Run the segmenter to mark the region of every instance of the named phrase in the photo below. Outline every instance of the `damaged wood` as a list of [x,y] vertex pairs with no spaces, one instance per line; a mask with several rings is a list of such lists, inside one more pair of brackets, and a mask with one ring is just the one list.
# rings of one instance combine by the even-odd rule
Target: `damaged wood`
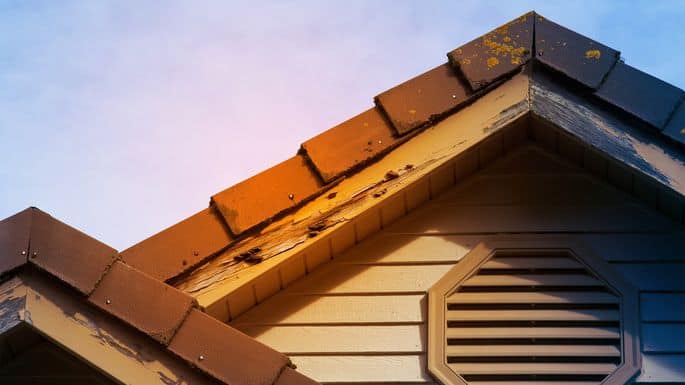
[[[250,283],[266,272],[276,269],[284,262],[314,247],[331,249],[331,240],[338,231],[350,231],[343,224],[355,221],[360,214],[372,208],[377,210],[403,191],[427,177],[435,170],[461,153],[527,113],[528,97],[528,76],[520,74],[483,96],[470,105],[403,143],[376,163],[341,181],[335,188],[335,194],[323,194],[307,203],[296,211],[267,225],[257,233],[237,242],[212,260],[173,282],[176,287],[196,297],[200,305],[208,309],[219,309],[215,304],[226,300],[228,295]],[[251,265],[236,257],[256,246],[262,249],[257,255],[262,258],[261,264]]]
[[41,334],[106,375],[122,384],[167,384],[172,383],[180,385],[215,383],[193,369],[184,362],[170,354],[163,346],[147,339],[141,339],[140,333],[117,321],[111,317],[98,311],[79,298],[70,290],[53,282],[39,273],[26,272],[10,281],[4,283],[0,289],[0,303],[7,303],[7,299],[13,304],[12,311],[19,322],[29,324]]

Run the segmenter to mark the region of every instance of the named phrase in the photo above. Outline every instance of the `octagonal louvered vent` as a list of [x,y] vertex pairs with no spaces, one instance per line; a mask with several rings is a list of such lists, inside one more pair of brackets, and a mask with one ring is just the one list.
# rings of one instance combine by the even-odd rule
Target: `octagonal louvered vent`
[[636,330],[636,308],[637,292],[616,275],[606,263],[578,246],[558,239],[551,243],[537,239],[519,240],[513,241],[494,241],[479,245],[431,289],[429,300],[429,370],[445,384],[556,384],[579,385],[624,383],[637,372],[639,365]]

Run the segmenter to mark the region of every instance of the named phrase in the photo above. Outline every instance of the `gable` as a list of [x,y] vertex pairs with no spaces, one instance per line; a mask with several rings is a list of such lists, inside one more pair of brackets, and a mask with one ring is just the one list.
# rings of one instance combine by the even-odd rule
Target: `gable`
[[[575,238],[600,254],[618,273],[643,292],[644,303],[655,304],[672,294],[654,294],[668,290],[684,300],[685,287],[679,277],[684,273],[685,249],[682,226],[635,198],[572,163],[536,146],[525,145],[510,152],[456,186],[446,191],[306,277],[289,284],[284,290],[233,320],[231,325],[289,356],[302,372],[324,383],[434,383],[426,369],[427,323],[426,292],[480,242],[498,234],[533,234],[537,237],[552,237],[562,233]],[[670,327],[649,321],[662,316],[651,305],[642,313],[645,348],[641,354],[645,365],[640,382],[655,379],[677,382],[685,379],[685,355],[665,356],[661,353],[678,350],[660,337]],[[680,363],[668,372],[657,368],[665,361]],[[554,199],[543,199],[551,194],[556,194]],[[685,318],[676,316],[681,324]]]

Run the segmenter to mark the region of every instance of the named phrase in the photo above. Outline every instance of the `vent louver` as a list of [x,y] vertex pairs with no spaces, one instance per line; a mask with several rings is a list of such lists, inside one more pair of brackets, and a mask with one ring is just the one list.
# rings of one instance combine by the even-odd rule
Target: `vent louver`
[[632,353],[636,342],[634,320],[626,318],[626,314],[635,311],[636,292],[615,275],[604,261],[589,262],[564,244],[555,249],[540,240],[518,241],[515,248],[497,248],[479,245],[431,289],[429,301],[429,370],[445,384],[495,385],[514,384],[548,384],[580,385],[622,383],[626,381],[615,382],[610,379],[635,375],[638,358]]

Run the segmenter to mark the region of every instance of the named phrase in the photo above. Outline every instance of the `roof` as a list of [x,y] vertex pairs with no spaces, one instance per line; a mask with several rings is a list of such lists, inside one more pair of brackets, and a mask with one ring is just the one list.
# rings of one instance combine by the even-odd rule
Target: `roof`
[[654,135],[681,150],[685,142],[685,93],[680,89],[628,65],[621,59],[618,51],[559,25],[532,11],[448,53],[446,62],[376,96],[373,107],[303,143],[295,156],[263,172],[213,195],[209,208],[123,251],[122,259],[161,280],[172,280],[189,272],[248,237],[256,234],[268,224],[328,191],[343,179],[348,178],[379,159],[423,130],[468,105],[523,71],[542,72],[561,79],[580,96],[636,122],[650,135]]
[[[209,207],[120,253],[33,208],[0,222],[0,271],[11,275],[31,270],[69,286],[73,297],[119,319],[177,357],[224,383],[239,384],[247,378],[257,383],[302,383],[309,381],[290,368],[287,357],[235,332],[221,321],[234,310],[223,309],[221,300],[263,275],[274,274],[273,268],[305,250],[311,258],[339,253],[427,199],[445,183],[473,172],[488,156],[472,151],[478,142],[494,151],[519,138],[521,130],[501,131],[534,118],[555,125],[577,140],[608,156],[667,192],[657,203],[680,222],[685,211],[685,92],[623,63],[617,51],[530,12],[448,53],[446,62],[376,96],[373,107],[303,143],[292,158],[212,196]],[[263,298],[279,288],[254,286],[246,288],[252,297]],[[461,160],[455,173],[443,174],[443,165],[457,156]],[[254,359],[264,363],[259,368],[241,363]],[[413,198],[399,196],[398,191],[412,191]],[[284,272],[278,272],[281,283],[289,279]],[[418,183],[430,175],[430,184]]]
[[[49,335],[56,322],[54,317],[41,318],[45,308],[38,299],[51,296],[53,292],[61,293],[80,308],[78,312],[63,308],[58,312],[77,324],[87,321],[88,314],[103,313],[120,320],[130,329],[143,333],[148,343],[135,342],[133,349],[136,355],[152,355],[158,349],[175,360],[187,363],[187,370],[192,369],[224,384],[261,384],[316,383],[293,371],[287,357],[241,333],[203,312],[191,296],[121,261],[116,250],[61,222],[37,208],[28,208],[0,222],[0,284],[3,288],[3,305],[14,304],[0,307],[0,334],[6,332],[18,322],[26,322],[59,341],[65,335]],[[16,293],[19,287],[25,287],[36,293],[35,300]],[[98,328],[98,332],[89,336],[97,338],[103,337],[103,333],[115,336],[109,328]],[[86,361],[97,360],[103,351],[82,356]],[[166,383],[162,375],[153,371],[152,376],[160,383]],[[182,382],[190,379],[186,376],[169,380]],[[87,326],[97,325],[96,321],[88,321]],[[104,339],[106,345],[111,345],[113,340]],[[204,379],[202,383],[218,383]],[[98,367],[113,376],[105,367]]]

